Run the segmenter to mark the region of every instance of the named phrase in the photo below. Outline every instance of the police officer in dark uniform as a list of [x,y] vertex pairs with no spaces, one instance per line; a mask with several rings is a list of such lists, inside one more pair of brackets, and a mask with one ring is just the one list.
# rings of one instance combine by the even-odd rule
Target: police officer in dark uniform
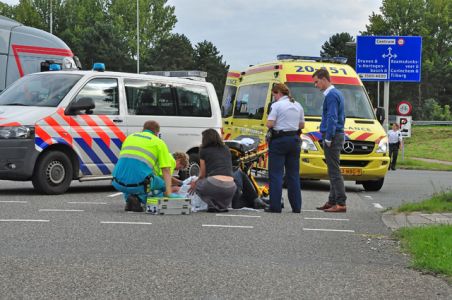
[[284,170],[285,170],[288,193],[288,198],[294,213],[301,213],[301,196],[299,170],[300,164],[301,139],[300,137],[301,131],[304,127],[304,111],[301,105],[291,97],[288,87],[285,84],[280,83],[273,85],[272,92],[275,101],[271,107],[266,124],[269,129],[269,170],[270,207],[264,211],[268,212],[281,213],[281,201]]

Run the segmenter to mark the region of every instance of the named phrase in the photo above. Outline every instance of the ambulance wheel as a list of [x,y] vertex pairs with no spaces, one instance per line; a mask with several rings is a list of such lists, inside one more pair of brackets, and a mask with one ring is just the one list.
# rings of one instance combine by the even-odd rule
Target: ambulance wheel
[[384,182],[384,178],[381,178],[381,179],[373,181],[365,181],[361,183],[366,191],[379,191],[382,187]]
[[73,168],[70,160],[67,155],[60,151],[50,151],[43,154],[36,165],[32,179],[32,183],[35,189],[40,192],[45,194],[52,195],[61,194],[67,191],[72,180]]

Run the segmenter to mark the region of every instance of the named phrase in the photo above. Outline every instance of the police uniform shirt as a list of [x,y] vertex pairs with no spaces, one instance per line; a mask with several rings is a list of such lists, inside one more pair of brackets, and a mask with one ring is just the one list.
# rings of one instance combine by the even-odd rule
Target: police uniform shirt
[[270,113],[268,116],[268,120],[275,121],[273,129],[277,131],[295,131],[299,129],[299,123],[304,121],[304,111],[301,105],[297,101],[291,102],[288,96],[282,96],[279,100],[272,104]]
[[388,133],[388,140],[389,144],[395,144],[401,142],[402,142],[402,138],[401,133],[399,130],[395,131],[393,130],[389,130]]

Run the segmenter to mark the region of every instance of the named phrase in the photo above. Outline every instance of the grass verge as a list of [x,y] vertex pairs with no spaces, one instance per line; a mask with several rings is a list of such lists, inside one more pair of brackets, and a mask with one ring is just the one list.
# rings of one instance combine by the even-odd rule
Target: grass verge
[[431,198],[422,201],[418,203],[406,203],[400,206],[397,210],[397,212],[414,212],[435,213],[452,212],[452,191],[448,191],[446,192],[442,192],[434,194]]
[[446,165],[438,163],[433,163],[406,158],[403,161],[399,156],[397,163],[397,167],[405,169],[421,170],[425,170],[446,171],[452,171],[452,166],[450,165]]
[[439,226],[420,227],[406,228],[402,228],[395,233],[395,236],[401,240],[402,249],[411,254],[413,258],[412,266],[418,270],[432,272],[436,274],[445,274],[452,280],[452,226],[446,225],[441,225]]
[[397,164],[399,168],[408,169],[438,170],[447,171],[452,171],[452,166],[439,163],[432,163],[411,159],[414,157],[432,159],[437,159],[445,161],[452,161],[452,151],[449,150],[452,148],[452,126],[412,126],[412,137],[404,139],[405,152],[404,153],[405,160],[402,160],[402,154],[400,150]]

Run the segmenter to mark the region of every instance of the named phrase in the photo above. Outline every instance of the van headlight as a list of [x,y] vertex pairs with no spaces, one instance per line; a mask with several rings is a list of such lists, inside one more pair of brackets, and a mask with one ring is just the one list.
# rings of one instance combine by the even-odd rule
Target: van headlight
[[34,127],[20,126],[16,126],[12,127],[0,127],[0,139],[29,139],[33,138],[34,134]]
[[319,151],[318,150],[316,146],[310,137],[306,135],[302,134],[301,137],[302,142],[301,146],[301,150],[315,151]]
[[387,153],[388,151],[388,138],[386,137],[382,139],[381,139],[379,143],[378,147],[376,151],[376,153]]

